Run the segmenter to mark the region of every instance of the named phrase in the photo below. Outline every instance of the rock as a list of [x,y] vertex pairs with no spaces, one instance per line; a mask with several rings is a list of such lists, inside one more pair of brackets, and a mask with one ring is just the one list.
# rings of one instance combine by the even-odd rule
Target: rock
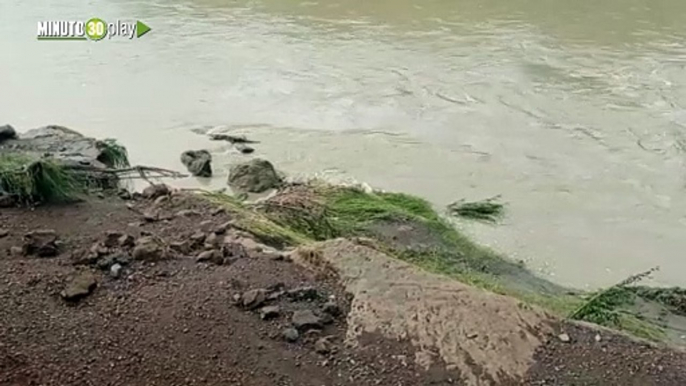
[[571,340],[570,336],[568,334],[564,333],[558,335],[559,340],[565,343],[569,343]]
[[280,307],[278,306],[266,306],[261,309],[260,312],[261,319],[264,320],[272,319],[278,317],[280,314]]
[[204,177],[212,177],[212,172],[211,163],[212,159],[211,154],[206,150],[200,150],[194,151],[185,151],[181,156],[181,162],[185,165],[187,169],[193,176]]
[[9,235],[9,231],[6,229],[0,229],[0,239],[8,236]]
[[12,126],[7,124],[8,125],[4,125],[0,126],[0,143],[1,143],[6,140],[11,139],[16,139],[17,135],[15,130]]
[[282,338],[287,341],[290,342],[294,342],[298,340],[299,338],[299,331],[294,328],[287,328],[282,331]]
[[244,154],[249,154],[254,152],[254,150],[253,148],[241,143],[239,143],[233,146],[241,153]]
[[214,232],[214,233],[218,235],[222,235],[226,234],[227,231],[235,225],[233,221],[228,221],[215,227]]
[[120,276],[123,266],[117,263],[114,263],[110,268],[110,276],[114,278],[118,278]]
[[106,255],[110,252],[109,250],[103,243],[97,242],[91,246],[90,250],[89,250],[91,255],[97,257]]
[[132,198],[132,194],[127,189],[121,188],[117,193],[117,195],[120,199],[125,200],[131,200]]
[[10,254],[13,256],[17,257],[23,255],[23,247],[13,246],[11,247],[10,248]]
[[340,315],[341,314],[341,310],[339,306],[334,302],[328,302],[323,305],[323,311],[328,314],[334,317],[336,317]]
[[256,289],[245,292],[241,297],[242,303],[244,308],[251,309],[255,309],[261,306],[266,301],[267,291],[264,289]]
[[223,256],[232,260],[247,258],[248,254],[245,248],[239,243],[225,243],[222,247]]
[[159,197],[171,194],[171,191],[167,185],[163,184],[155,184],[147,187],[143,190],[142,195],[144,198],[153,200]]
[[191,243],[187,240],[183,240],[185,241],[179,241],[173,242],[169,244],[170,249],[178,253],[183,254],[188,254],[191,250]]
[[152,237],[148,236],[140,237],[136,242],[132,255],[135,260],[151,261],[155,261],[163,259],[164,253],[162,246]]
[[23,254],[26,255],[35,255],[39,257],[53,257],[58,255],[59,253],[57,242],[57,236],[54,230],[38,230],[36,231],[27,233],[24,237]]
[[276,172],[273,166],[269,161],[262,159],[253,159],[253,160],[233,166],[230,170],[228,180],[228,184],[235,193],[261,193],[271,189],[276,188],[281,185],[282,181]]
[[602,339],[601,335],[600,334],[596,334],[595,337],[594,336],[596,342],[600,342]]
[[155,206],[156,205],[160,205],[165,202],[168,201],[169,201],[169,196],[159,196],[161,197],[157,197],[154,201]]
[[323,355],[331,353],[332,349],[331,344],[329,340],[329,337],[322,337],[316,341],[314,347],[316,352]]
[[209,249],[221,247],[220,246],[222,240],[215,234],[213,233],[210,233],[205,239],[205,247]]
[[154,222],[159,221],[159,213],[153,210],[148,210],[150,211],[145,211],[143,214],[143,219],[147,222]]
[[206,239],[206,235],[205,234],[201,232],[197,232],[190,236],[190,246],[193,250],[194,249],[201,247],[204,243]]
[[226,209],[221,207],[219,207],[211,211],[211,216],[218,216],[218,215],[226,213]]
[[197,217],[201,216],[201,213],[195,210],[185,209],[186,210],[181,210],[177,212],[175,216],[178,217]]
[[67,285],[60,295],[67,301],[77,301],[91,293],[97,287],[97,282],[94,276],[91,273],[83,271],[76,275]]
[[334,320],[333,316],[327,313],[324,313],[324,314],[320,316],[322,324],[327,325],[331,324],[335,321]]
[[132,235],[124,234],[117,240],[117,243],[120,247],[125,248],[133,247],[135,243],[135,240]]
[[309,300],[314,300],[319,299],[320,295],[317,289],[311,286],[304,287],[300,287],[287,291],[287,295],[294,300],[298,301]]
[[214,226],[213,223],[213,221],[209,220],[204,220],[206,221],[202,221],[198,226],[201,231],[206,232],[210,232]]
[[105,237],[104,246],[108,248],[114,248],[119,246],[120,245],[119,240],[123,235],[121,232],[115,231],[108,231]]
[[321,318],[319,317],[310,310],[299,310],[294,313],[291,320],[294,327],[300,331],[305,331],[313,329],[321,329],[323,324]]
[[115,264],[115,256],[106,256],[98,260],[96,264],[99,269],[104,270],[109,270],[111,266]]
[[212,250],[204,251],[198,254],[196,261],[199,262],[207,262],[219,265],[222,265],[224,262],[224,258],[222,254],[219,250],[214,249]]

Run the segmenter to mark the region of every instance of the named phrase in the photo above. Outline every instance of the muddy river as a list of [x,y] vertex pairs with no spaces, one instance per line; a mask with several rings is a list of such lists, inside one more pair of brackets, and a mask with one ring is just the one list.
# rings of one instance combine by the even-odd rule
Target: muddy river
[[[191,178],[180,183],[187,186],[225,187],[226,168],[244,157],[221,143],[208,141],[200,132],[240,132],[260,142],[256,154],[268,158],[290,175],[321,176],[333,180],[359,180],[379,188],[419,194],[441,207],[458,198],[481,199],[500,194],[508,204],[508,216],[501,226],[461,225],[480,241],[523,261],[542,275],[560,283],[582,287],[606,285],[653,266],[662,267],[654,283],[686,286],[686,3],[682,0],[490,0],[320,0],[161,0],[47,1],[1,0],[0,5],[0,120],[23,130],[49,123],[62,124],[97,137],[116,137],[128,147],[133,162],[180,169],[180,152],[203,147],[213,151],[218,176],[208,182]],[[95,16],[107,20],[144,21],[153,30],[139,39],[105,39],[101,41],[40,41],[35,38],[38,20],[86,20]]]

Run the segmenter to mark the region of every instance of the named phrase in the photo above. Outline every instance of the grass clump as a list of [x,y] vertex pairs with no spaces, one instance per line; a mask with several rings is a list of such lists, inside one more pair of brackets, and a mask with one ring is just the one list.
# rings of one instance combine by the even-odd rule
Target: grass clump
[[100,151],[100,155],[98,156],[98,160],[110,168],[124,168],[130,166],[127,149],[122,145],[120,145],[115,139],[104,139],[96,142],[96,146]]
[[497,201],[501,198],[497,196],[491,198],[479,201],[469,202],[462,200],[452,203],[447,206],[448,212],[453,215],[464,218],[494,223],[501,219],[504,215],[505,205]]
[[36,159],[20,154],[8,154],[0,156],[0,189],[12,197],[18,204],[29,204],[39,202],[49,203],[70,201],[76,199],[78,195],[84,192],[84,186],[72,173],[63,166],[52,160],[46,159]]

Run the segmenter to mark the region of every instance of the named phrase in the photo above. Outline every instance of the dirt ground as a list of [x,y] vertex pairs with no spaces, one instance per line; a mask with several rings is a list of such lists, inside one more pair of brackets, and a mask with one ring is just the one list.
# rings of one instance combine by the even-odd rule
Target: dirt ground
[[[538,343],[524,348],[532,360],[527,369],[518,361],[519,378],[503,374],[498,377],[462,374],[460,366],[450,366],[438,356],[428,369],[414,362],[424,350],[408,337],[394,337],[383,330],[357,331],[352,345],[349,316],[357,301],[343,280],[290,262],[287,255],[260,246],[229,226],[230,216],[203,200],[184,194],[155,199],[94,199],[69,206],[28,209],[0,209],[0,386],[53,385],[57,386],[96,385],[148,386],[199,385],[314,385],[497,385],[686,385],[686,354],[641,343],[603,331],[598,342],[597,331],[588,327],[551,325],[543,331],[530,331]],[[494,333],[492,339],[501,339],[499,348],[521,343]],[[564,329],[571,341],[564,342],[557,337]],[[507,353],[522,351],[513,346]],[[431,341],[440,341],[442,337],[432,336]]]

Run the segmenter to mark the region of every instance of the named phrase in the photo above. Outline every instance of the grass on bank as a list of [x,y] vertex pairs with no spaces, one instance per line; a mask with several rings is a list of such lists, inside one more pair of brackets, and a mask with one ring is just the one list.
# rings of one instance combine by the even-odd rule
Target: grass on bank
[[74,176],[61,165],[52,160],[44,159],[35,159],[22,154],[6,154],[0,156],[0,189],[14,198],[18,204],[28,204],[36,202],[63,202],[76,199],[85,189]]
[[100,154],[98,160],[110,168],[124,168],[130,166],[127,149],[122,145],[113,139],[104,139],[104,140],[96,142],[96,147],[100,150]]
[[495,223],[504,216],[505,206],[499,202],[500,197],[496,196],[491,198],[479,201],[469,202],[462,200],[452,203],[447,206],[448,213],[452,215],[468,219],[483,221],[493,223]]

